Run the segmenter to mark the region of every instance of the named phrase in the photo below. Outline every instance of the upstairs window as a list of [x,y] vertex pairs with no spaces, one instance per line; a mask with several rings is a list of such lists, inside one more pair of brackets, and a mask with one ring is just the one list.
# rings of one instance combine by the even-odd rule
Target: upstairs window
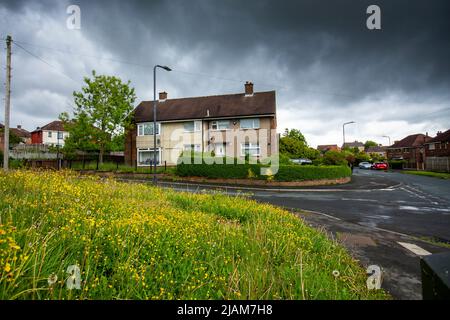
[[50,130],[48,133],[48,138],[52,138],[52,133]]
[[215,121],[211,122],[211,129],[214,130],[229,130],[230,128],[230,121],[228,120],[222,120],[220,121]]
[[243,129],[259,129],[260,127],[260,119],[258,118],[253,118],[251,119],[241,119],[240,122],[240,128]]
[[[153,123],[143,123],[138,125],[138,136],[142,136],[153,135]],[[156,130],[156,135],[160,135],[161,125],[160,123],[157,123]]]
[[58,139],[63,139],[63,132],[58,132],[57,140]]
[[184,131],[187,132],[197,132],[201,130],[201,121],[189,121],[184,123]]

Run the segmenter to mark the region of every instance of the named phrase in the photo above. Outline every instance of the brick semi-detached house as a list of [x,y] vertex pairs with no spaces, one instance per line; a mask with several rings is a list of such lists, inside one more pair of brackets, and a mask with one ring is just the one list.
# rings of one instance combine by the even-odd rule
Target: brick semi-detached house
[[445,171],[450,172],[450,129],[444,132],[438,132],[436,136],[424,144],[425,160],[425,169],[433,171]]
[[157,124],[156,129],[157,143],[154,147],[153,124],[153,101],[143,101],[135,109],[132,118],[133,126],[126,132],[125,151],[125,161],[128,165],[147,166],[152,165],[154,152],[157,151],[157,164],[175,165],[182,151],[211,152],[217,157],[227,156],[240,158],[244,159],[246,154],[253,158],[261,159],[278,152],[275,91],[261,92],[253,92],[253,84],[248,81],[245,85],[245,93],[174,99],[167,99],[167,92],[159,93],[159,100],[157,104]]
[[414,134],[408,136],[401,140],[396,142],[392,145],[386,148],[388,160],[405,160],[406,162],[404,166],[406,168],[421,170],[423,170],[425,166],[424,165],[425,158],[424,149],[424,144],[432,139],[432,138],[427,135],[421,134]]

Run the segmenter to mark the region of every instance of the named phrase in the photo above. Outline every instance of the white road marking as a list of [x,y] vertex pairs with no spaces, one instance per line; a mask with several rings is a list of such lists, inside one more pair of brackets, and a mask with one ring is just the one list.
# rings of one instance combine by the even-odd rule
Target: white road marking
[[415,254],[420,256],[431,255],[431,253],[424,249],[414,244],[410,243],[400,242],[396,242],[402,246]]
[[299,210],[309,213],[311,213],[325,216],[332,219],[340,221],[343,220],[339,218],[322,212],[315,211],[303,209],[299,209]]

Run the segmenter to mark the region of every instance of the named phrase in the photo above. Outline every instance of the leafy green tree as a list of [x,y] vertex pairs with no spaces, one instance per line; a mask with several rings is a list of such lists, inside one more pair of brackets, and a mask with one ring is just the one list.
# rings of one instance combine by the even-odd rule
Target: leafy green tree
[[297,129],[291,129],[290,131],[287,127],[284,132],[283,137],[288,137],[303,143],[306,145],[307,145],[306,139],[305,138],[303,134]]
[[92,78],[84,77],[85,86],[78,92],[73,93],[75,104],[73,126],[69,127],[69,135],[75,134],[73,147],[79,147],[82,149],[89,149],[93,145],[99,150],[99,163],[102,164],[105,151],[109,150],[113,144],[113,140],[118,135],[123,134],[124,130],[130,125],[129,113],[133,110],[133,106],[136,99],[134,88],[130,88],[130,81],[123,83],[120,78],[113,76],[97,75],[93,70]]
[[346,152],[342,152],[331,150],[325,153],[323,157],[322,162],[324,165],[347,165],[348,163],[347,158],[350,158],[351,153]]
[[121,133],[117,135],[116,135],[112,138],[111,143],[110,151],[124,151],[125,143],[125,133]]
[[92,126],[88,118],[86,113],[82,113],[78,114],[77,118],[70,120],[68,113],[62,113],[59,118],[64,124],[65,129],[69,132],[69,136],[65,140],[64,146],[61,151],[63,152],[66,158],[73,158],[76,154],[77,151],[90,152],[98,151],[97,136],[99,129]]
[[309,147],[304,136],[299,130],[295,129],[290,130],[286,129],[283,135],[280,139],[280,143],[279,147],[280,153],[291,158],[303,158],[316,159],[321,153],[317,150]]
[[376,142],[370,140],[367,140],[364,145],[366,151],[369,147],[379,146],[378,145]]

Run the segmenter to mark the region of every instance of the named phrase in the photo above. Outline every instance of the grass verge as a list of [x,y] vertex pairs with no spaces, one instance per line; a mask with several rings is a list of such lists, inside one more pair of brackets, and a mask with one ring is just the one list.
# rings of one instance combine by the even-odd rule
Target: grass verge
[[[178,193],[141,184],[129,184],[89,177],[80,178],[71,171],[53,172],[14,171],[0,174],[0,299],[381,299],[390,298],[382,291],[367,291],[365,272],[345,249],[285,210],[239,197]],[[67,270],[70,265],[77,265],[82,273],[80,290],[66,289]]]
[[450,173],[437,172],[425,171],[409,171],[411,170],[406,171],[404,170],[399,172],[406,174],[410,174],[422,176],[426,176],[438,178],[443,179],[450,179]]

